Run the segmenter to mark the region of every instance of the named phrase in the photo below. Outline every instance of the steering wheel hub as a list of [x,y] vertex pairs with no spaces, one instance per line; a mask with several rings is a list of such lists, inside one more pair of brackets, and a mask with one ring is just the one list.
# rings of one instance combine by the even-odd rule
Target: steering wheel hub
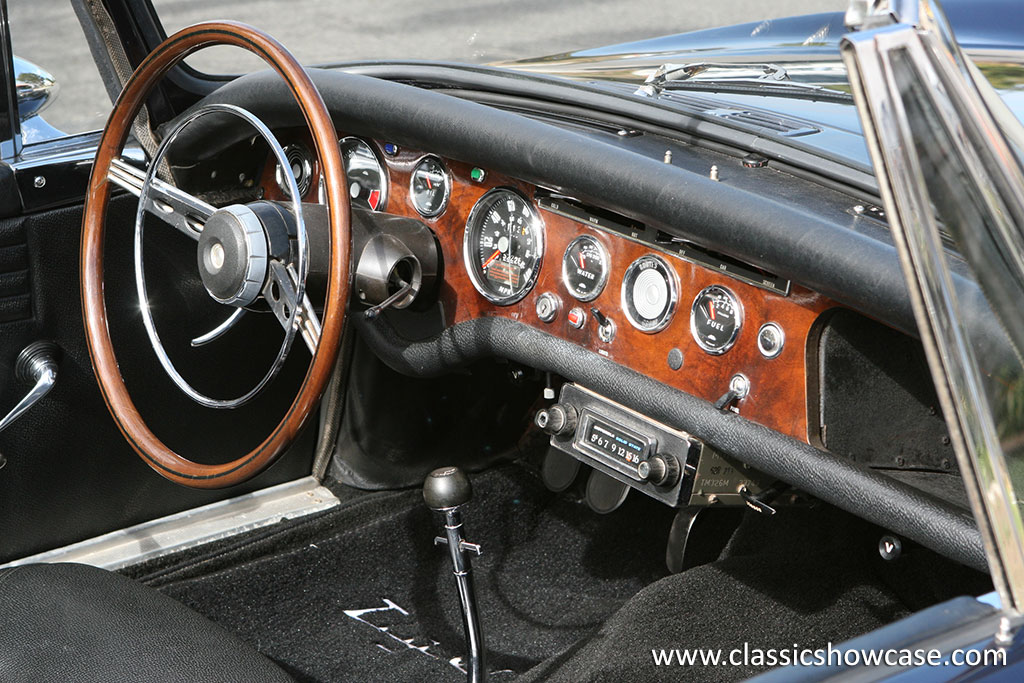
[[253,304],[262,290],[268,273],[268,242],[265,230],[259,218],[253,210],[243,205],[233,205],[216,210],[207,221],[198,241],[198,266],[201,279],[209,294],[220,303],[241,307]]

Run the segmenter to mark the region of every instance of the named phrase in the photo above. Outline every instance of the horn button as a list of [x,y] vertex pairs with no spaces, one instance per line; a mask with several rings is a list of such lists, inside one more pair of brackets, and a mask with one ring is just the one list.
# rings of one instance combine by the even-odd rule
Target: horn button
[[198,242],[198,267],[203,284],[212,297],[222,303],[241,307],[253,303],[260,294],[267,276],[268,266],[268,240],[261,221],[253,210],[244,205],[234,205],[216,210],[206,222]]

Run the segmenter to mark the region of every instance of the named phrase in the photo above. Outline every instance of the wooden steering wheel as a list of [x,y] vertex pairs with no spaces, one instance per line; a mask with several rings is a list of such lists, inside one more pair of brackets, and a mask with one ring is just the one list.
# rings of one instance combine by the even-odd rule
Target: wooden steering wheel
[[[139,65],[115,103],[100,141],[88,187],[84,211],[80,258],[82,307],[89,354],[104,400],[123,435],[146,463],[167,479],[194,488],[220,488],[248,480],[272,464],[294,439],[315,408],[329,380],[338,353],[349,293],[350,209],[344,170],[333,122],[320,95],[305,70],[283,46],[267,34],[244,24],[226,21],[197,24],[168,37]],[[197,241],[199,270],[208,294],[240,315],[244,307],[263,297],[285,329],[285,339],[274,365],[254,391],[238,399],[224,401],[193,395],[200,404],[223,408],[241,405],[272,380],[296,336],[302,337],[314,355],[293,403],[269,436],[252,451],[228,463],[212,465],[196,463],[168,448],[147,426],[129,395],[111,342],[104,293],[103,244],[112,182],[140,196],[136,225],[136,270],[142,307],[146,308],[139,254],[143,211],[151,213]],[[238,204],[216,209],[155,175],[169,142],[187,123],[213,110],[240,116],[258,129],[285,168],[290,168],[275,137],[250,112],[226,105],[214,105],[189,114],[170,131],[152,159],[148,173],[140,171],[121,156],[134,120],[154,87],[167,71],[193,52],[212,45],[230,45],[246,49],[263,59],[284,79],[304,115],[323,174],[330,229],[330,256],[322,324],[304,293],[309,256],[297,185],[289,173],[282,174],[291,184],[292,208],[267,219],[267,208]],[[147,331],[165,369],[177,383],[173,369],[147,316]],[[282,250],[281,216],[291,221],[291,230],[283,231],[286,248]]]

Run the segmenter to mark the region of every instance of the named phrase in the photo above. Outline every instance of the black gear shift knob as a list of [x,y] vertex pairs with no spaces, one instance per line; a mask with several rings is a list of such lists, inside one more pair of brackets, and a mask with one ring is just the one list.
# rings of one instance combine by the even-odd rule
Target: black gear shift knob
[[472,496],[472,491],[469,479],[463,471],[457,467],[450,466],[436,469],[429,474],[424,482],[423,495],[426,505],[433,510],[443,510],[458,507],[468,502]]

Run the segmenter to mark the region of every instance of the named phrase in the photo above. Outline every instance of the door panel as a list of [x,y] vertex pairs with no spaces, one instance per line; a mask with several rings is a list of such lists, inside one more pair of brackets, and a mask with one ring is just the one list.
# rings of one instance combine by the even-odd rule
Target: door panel
[[[297,443],[267,472],[245,485],[220,491],[198,491],[174,485],[153,472],[129,447],[106,410],[91,368],[83,333],[78,261],[82,209],[79,205],[0,221],[0,413],[6,413],[29,389],[13,378],[14,359],[25,345],[40,338],[55,341],[64,352],[53,391],[0,436],[0,450],[9,461],[0,474],[0,563],[265,486],[309,474],[316,430],[308,427]],[[171,446],[198,461],[221,462],[237,456],[268,433],[287,409],[310,358],[302,345],[296,345],[282,374],[256,402],[235,411],[215,411],[199,407],[173,386],[159,365],[141,326],[131,265],[131,238],[136,202],[124,196],[112,202],[108,226],[106,293],[113,337],[121,369],[141,411],[155,432]],[[195,268],[194,243],[156,223],[147,232],[147,266],[157,312],[157,322],[186,374],[225,391],[265,371],[264,357],[280,342],[281,329],[270,315],[249,314],[247,322],[215,345],[190,353],[186,341],[197,330],[209,329],[224,316],[224,309],[203,298]]]

